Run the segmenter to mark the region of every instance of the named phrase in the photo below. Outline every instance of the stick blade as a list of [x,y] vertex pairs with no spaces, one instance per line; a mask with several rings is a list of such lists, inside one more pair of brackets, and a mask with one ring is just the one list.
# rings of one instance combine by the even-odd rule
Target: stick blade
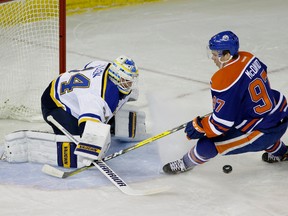
[[154,188],[141,190],[139,189],[133,189],[130,187],[126,187],[123,191],[126,195],[139,196],[155,195],[161,193],[166,192],[171,188],[167,186],[168,187]]
[[64,173],[65,175],[65,172],[55,168],[54,167],[47,164],[45,164],[42,168],[42,172],[43,172],[51,176],[53,176],[59,178],[65,178]]

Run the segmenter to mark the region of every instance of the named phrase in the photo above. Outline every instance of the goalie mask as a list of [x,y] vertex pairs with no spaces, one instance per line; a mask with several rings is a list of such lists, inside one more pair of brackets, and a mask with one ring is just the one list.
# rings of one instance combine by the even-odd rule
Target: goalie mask
[[132,59],[126,56],[123,55],[119,57],[113,62],[112,62],[108,70],[109,70],[109,76],[111,81],[115,84],[116,84],[120,92],[124,94],[129,94],[137,81],[138,73],[138,69],[136,65]]

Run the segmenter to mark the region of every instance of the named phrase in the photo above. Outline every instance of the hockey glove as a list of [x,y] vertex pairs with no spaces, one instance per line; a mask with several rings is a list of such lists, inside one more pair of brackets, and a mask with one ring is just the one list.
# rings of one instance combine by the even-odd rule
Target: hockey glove
[[201,119],[202,120],[199,116],[192,121],[188,123],[187,124],[185,130],[185,134],[186,132],[187,139],[197,139],[201,138],[205,136],[205,132],[201,123]]
[[113,137],[122,141],[140,141],[146,139],[147,139],[146,127],[145,120],[146,116],[145,112],[141,111],[135,106],[131,105],[127,105],[125,104],[116,114],[114,118],[114,122],[110,120],[109,125],[111,122],[111,134],[115,136]]
[[91,164],[93,160],[101,160],[104,156],[109,147],[111,142],[110,133],[110,125],[104,124],[101,122],[86,121],[85,128],[79,143],[73,153],[83,158],[81,162],[87,166]]

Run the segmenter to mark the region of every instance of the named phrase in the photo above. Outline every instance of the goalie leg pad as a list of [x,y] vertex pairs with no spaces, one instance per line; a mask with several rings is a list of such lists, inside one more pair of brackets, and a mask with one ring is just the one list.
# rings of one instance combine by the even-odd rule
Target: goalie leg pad
[[26,137],[26,131],[20,131],[16,132],[6,135],[5,138],[4,148],[5,160],[11,163],[16,162],[14,163],[21,162],[28,162],[28,145]]
[[77,166],[77,155],[74,154],[74,151],[76,147],[76,144],[69,142],[57,142],[57,162],[58,166],[61,166],[67,168],[71,168],[69,167],[76,168]]
[[147,138],[145,119],[146,119],[146,115],[145,112],[137,110],[137,108],[132,106],[125,106],[115,114],[115,124],[114,128],[115,138],[116,138],[123,141],[139,141]]
[[83,165],[79,160],[78,162],[77,156],[73,153],[76,146],[75,144],[70,142],[66,136],[61,135],[57,135],[49,133],[34,131],[18,131],[13,133],[12,133],[5,136],[5,142],[4,146],[6,158],[6,161],[11,163],[32,162],[39,163],[48,164],[56,166],[62,166],[67,168],[72,167],[82,167]]

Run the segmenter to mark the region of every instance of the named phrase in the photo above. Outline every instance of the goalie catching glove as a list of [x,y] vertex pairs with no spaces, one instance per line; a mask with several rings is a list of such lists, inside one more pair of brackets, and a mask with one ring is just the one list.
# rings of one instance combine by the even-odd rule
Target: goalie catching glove
[[146,115],[145,112],[139,110],[136,106],[130,105],[125,104],[116,114],[114,118],[108,123],[111,124],[111,134],[113,137],[122,141],[140,141],[147,138],[145,119],[146,119]]

